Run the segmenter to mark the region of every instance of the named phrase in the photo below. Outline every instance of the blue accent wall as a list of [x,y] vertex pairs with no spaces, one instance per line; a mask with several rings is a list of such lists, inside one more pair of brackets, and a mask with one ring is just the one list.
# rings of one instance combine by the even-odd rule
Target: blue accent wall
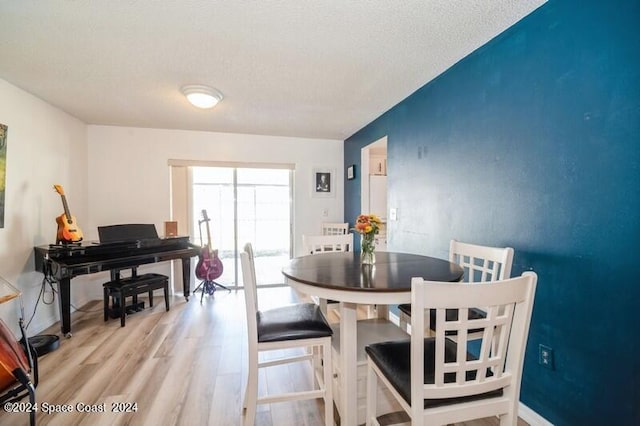
[[[640,264],[640,14],[640,1],[551,1],[461,61],[345,141],[345,167],[354,163],[360,171],[360,148],[388,135],[388,206],[398,208],[398,221],[388,223],[388,250],[426,254],[446,258],[451,237],[475,244],[515,247],[513,276],[532,269],[538,273],[539,280],[523,375],[521,402],[556,425],[640,425],[640,280],[637,268]],[[352,221],[360,211],[360,173],[355,180],[345,181],[345,219]],[[538,365],[539,344],[554,348],[555,370]]]

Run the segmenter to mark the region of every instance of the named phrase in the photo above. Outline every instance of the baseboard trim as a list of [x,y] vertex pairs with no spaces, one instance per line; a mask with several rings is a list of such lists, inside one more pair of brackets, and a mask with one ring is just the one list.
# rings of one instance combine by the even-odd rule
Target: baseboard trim
[[530,408],[525,405],[520,401],[518,411],[518,416],[527,423],[531,426],[553,426],[553,424],[534,411]]
[[[553,424],[527,406],[520,401],[518,411],[518,416],[527,423],[531,426],[553,426]],[[393,312],[389,311],[389,321],[399,326],[399,316]]]
[[[34,335],[42,332],[58,322],[60,322],[54,312],[50,314],[43,318],[39,318],[35,323],[30,324],[29,335]],[[57,310],[57,305],[56,308]]]
[[[34,331],[35,334],[41,333],[52,326],[56,324],[62,325],[61,324],[59,309],[59,301],[54,304],[52,309],[42,318],[38,318],[37,321],[30,325],[30,331]],[[99,299],[85,299],[77,302],[73,305],[82,306],[88,303],[95,300],[102,300],[101,298]],[[73,306],[71,306],[71,315],[78,310]],[[57,293],[55,297],[60,297]]]

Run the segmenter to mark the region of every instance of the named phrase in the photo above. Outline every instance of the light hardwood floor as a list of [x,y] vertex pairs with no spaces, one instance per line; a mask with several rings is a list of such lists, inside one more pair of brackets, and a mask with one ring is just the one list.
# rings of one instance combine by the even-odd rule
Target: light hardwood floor
[[[40,358],[40,382],[36,390],[40,410],[37,415],[37,425],[190,425],[234,426],[241,424],[241,405],[246,380],[247,350],[243,291],[231,292],[218,290],[213,296],[206,296],[201,305],[200,294],[192,296],[187,304],[183,297],[175,296],[171,302],[171,310],[166,312],[159,291],[154,299],[154,307],[127,317],[126,327],[121,328],[119,319],[103,322],[102,301],[91,302],[72,316],[72,338],[61,338],[60,348]],[[260,405],[255,425],[266,426],[324,425],[322,402],[318,400]],[[303,365],[273,367],[260,377],[260,391],[303,387],[309,385],[310,376]],[[276,306],[300,300],[288,287],[259,290],[260,309]],[[28,416],[24,414],[6,413],[0,410],[0,425],[15,425],[28,424]],[[78,403],[100,408],[104,403],[105,413],[83,413],[78,411]],[[483,426],[498,425],[496,418],[464,423],[469,426]],[[73,407],[71,413],[44,413],[45,403],[51,408]],[[112,412],[112,407],[127,408],[126,404],[135,404],[135,412],[122,413]],[[58,323],[43,333],[60,335]],[[520,419],[519,426],[528,425]]]

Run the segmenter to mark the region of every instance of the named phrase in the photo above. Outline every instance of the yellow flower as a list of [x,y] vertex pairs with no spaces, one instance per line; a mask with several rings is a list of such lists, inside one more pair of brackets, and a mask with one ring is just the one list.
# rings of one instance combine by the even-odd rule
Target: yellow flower
[[372,235],[377,234],[382,224],[381,219],[376,215],[372,214],[366,215],[361,213],[356,219],[354,228],[351,229],[355,231],[366,236],[370,234]]

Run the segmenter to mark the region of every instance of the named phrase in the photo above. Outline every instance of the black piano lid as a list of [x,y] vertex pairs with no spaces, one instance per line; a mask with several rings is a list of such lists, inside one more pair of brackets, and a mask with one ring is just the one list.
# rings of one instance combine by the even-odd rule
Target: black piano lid
[[158,235],[154,224],[119,224],[118,225],[100,226],[98,228],[99,239],[100,243],[120,242],[141,240],[158,239]]
[[73,263],[115,257],[126,256],[129,251],[131,255],[149,252],[179,249],[192,247],[187,236],[158,237],[154,224],[123,224],[98,227],[100,241],[91,241],[85,240],[75,243],[52,244],[35,248],[38,257],[62,260]]
[[132,255],[169,250],[173,250],[194,247],[189,241],[189,236],[174,236],[162,238],[148,238],[125,241],[118,241],[103,243],[96,241],[89,241],[85,240],[79,243],[67,244],[51,244],[47,246],[41,246],[35,247],[36,253],[36,259],[40,257],[63,261],[70,263],[74,263]]

